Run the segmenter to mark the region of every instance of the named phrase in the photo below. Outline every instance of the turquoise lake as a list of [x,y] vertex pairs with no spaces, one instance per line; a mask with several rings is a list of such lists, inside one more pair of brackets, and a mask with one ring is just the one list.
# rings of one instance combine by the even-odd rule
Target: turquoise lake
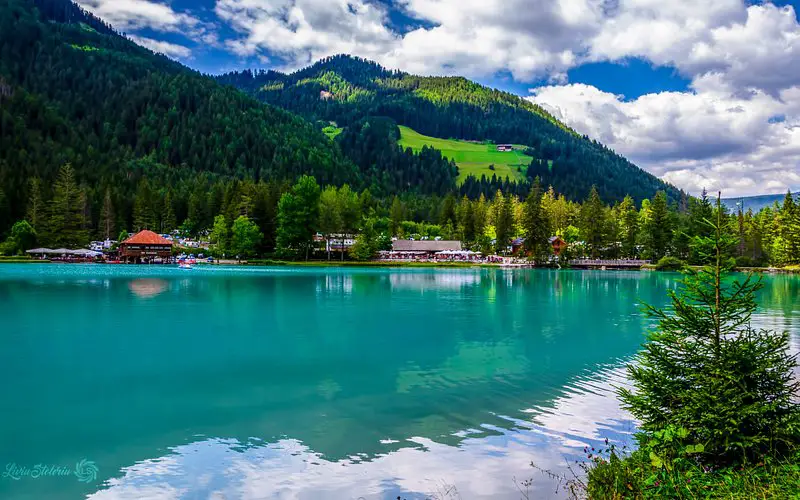
[[[676,287],[679,275],[644,272],[457,269],[249,268],[199,267],[189,271],[169,266],[38,265],[0,265],[0,498],[191,499],[523,498],[516,483],[533,478],[529,498],[561,498],[565,490],[530,464],[564,474],[568,460],[581,459],[583,446],[596,446],[606,439],[629,444],[636,425],[616,401],[613,387],[625,383],[624,366],[638,350],[649,322],[639,310],[639,302],[665,305],[667,289]],[[791,331],[795,352],[800,347],[800,277],[767,276],[755,325]],[[84,483],[71,473],[79,466]],[[52,468],[37,474],[36,464]]]

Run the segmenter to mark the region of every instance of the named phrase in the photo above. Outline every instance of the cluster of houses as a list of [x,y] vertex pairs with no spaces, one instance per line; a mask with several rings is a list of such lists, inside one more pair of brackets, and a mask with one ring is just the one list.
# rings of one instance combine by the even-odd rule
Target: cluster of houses
[[176,235],[160,235],[148,230],[143,230],[131,236],[117,245],[117,241],[108,239],[103,241],[93,241],[87,249],[80,249],[74,250],[62,248],[57,249],[39,248],[28,250],[28,254],[36,258],[68,262],[90,262],[101,261],[111,263],[169,263],[174,262],[173,247],[178,246],[201,249],[208,248],[208,243],[186,238],[181,238]]
[[[393,239],[391,250],[379,251],[378,260],[385,261],[422,261],[435,262],[439,261],[460,262],[502,262],[504,258],[494,255],[484,255],[480,252],[465,249],[460,241],[456,240],[426,239],[419,240],[405,239]],[[357,234],[332,234],[325,236],[318,234],[313,237],[319,249],[324,248],[326,252],[345,252],[356,243]],[[568,244],[559,236],[555,236],[549,239],[554,255],[558,256],[566,249]],[[509,247],[511,255],[518,256],[524,253],[524,238],[516,238]]]

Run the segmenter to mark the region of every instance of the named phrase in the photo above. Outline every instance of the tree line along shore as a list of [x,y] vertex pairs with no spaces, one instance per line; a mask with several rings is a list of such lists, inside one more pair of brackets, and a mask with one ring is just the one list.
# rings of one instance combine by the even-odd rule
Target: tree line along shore
[[[378,199],[367,189],[357,192],[348,186],[320,186],[313,176],[301,176],[295,184],[230,180],[211,183],[189,197],[189,204],[181,218],[170,189],[154,189],[145,177],[139,184],[129,220],[122,216],[109,188],[97,214],[87,205],[86,186],[79,183],[70,165],[63,165],[51,189],[45,189],[37,178],[31,179],[24,219],[14,223],[0,249],[5,256],[20,256],[33,247],[82,248],[92,239],[110,240],[122,233],[144,229],[193,237],[206,241],[208,255],[249,260],[295,261],[335,259],[364,262],[374,259],[381,250],[390,250],[393,238],[421,240],[459,240],[466,250],[514,257],[540,266],[554,261],[550,238],[557,236],[567,243],[558,260],[562,263],[575,259],[647,259],[660,269],[707,263],[691,244],[692,238],[709,236],[707,222],[719,209],[721,220],[738,240],[725,256],[741,268],[782,268],[790,271],[800,265],[800,208],[790,192],[782,202],[756,212],[714,207],[706,193],[670,203],[664,191],[638,204],[628,196],[618,203],[606,204],[593,187],[582,202],[575,202],[534,180],[529,193],[524,198],[498,190],[492,197],[429,196],[412,193]],[[342,234],[353,235],[353,243],[332,253],[320,248],[319,240]]]

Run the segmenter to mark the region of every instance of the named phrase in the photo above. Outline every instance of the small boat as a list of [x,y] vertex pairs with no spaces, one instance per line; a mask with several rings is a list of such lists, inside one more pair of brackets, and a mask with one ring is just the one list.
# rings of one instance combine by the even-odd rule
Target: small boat
[[192,265],[184,262],[185,263],[179,263],[179,268],[181,269],[185,269],[189,270],[193,269]]

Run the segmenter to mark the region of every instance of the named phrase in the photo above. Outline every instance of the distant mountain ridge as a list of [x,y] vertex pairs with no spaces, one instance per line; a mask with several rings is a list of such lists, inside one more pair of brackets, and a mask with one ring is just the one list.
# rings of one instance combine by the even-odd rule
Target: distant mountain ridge
[[218,81],[236,86],[266,102],[297,113],[310,120],[323,123],[334,121],[341,127],[349,127],[370,116],[385,116],[422,134],[434,137],[522,144],[529,146],[536,160],[527,173],[528,178],[538,177],[572,199],[584,199],[592,185],[596,185],[603,199],[612,202],[630,194],[638,201],[651,197],[659,190],[665,190],[672,201],[678,201],[682,195],[679,190],[643,170],[599,143],[576,133],[541,107],[512,94],[488,88],[461,77],[423,77],[386,69],[374,62],[346,55],[337,55],[290,74],[273,71],[252,72],[248,70],[220,75]]
[[[720,201],[731,211],[738,211],[739,205],[741,203],[745,212],[751,210],[755,213],[764,208],[773,206],[776,202],[780,205],[782,205],[787,193],[782,194],[761,195],[732,198],[724,198]],[[796,199],[797,197],[798,191],[792,191]]]

